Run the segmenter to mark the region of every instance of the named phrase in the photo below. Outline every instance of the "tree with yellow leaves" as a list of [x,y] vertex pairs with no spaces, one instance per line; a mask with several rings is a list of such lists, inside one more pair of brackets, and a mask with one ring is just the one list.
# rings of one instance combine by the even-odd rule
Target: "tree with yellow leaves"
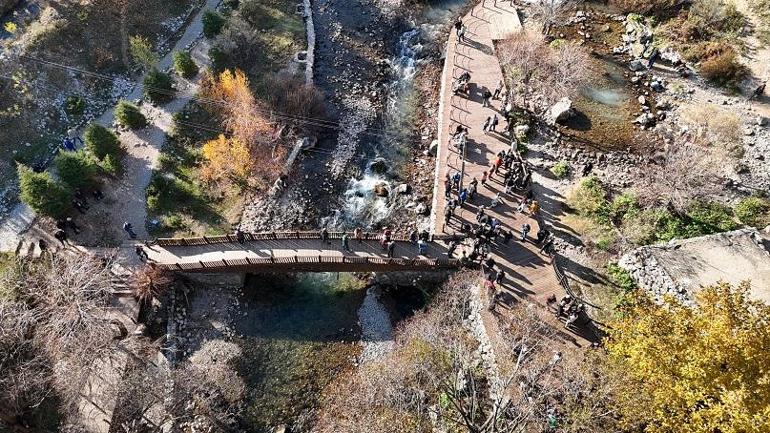
[[748,282],[736,288],[724,283],[702,289],[696,296],[696,306],[688,307],[668,298],[661,306],[641,298],[634,301],[621,319],[612,324],[607,343],[610,362],[627,374],[616,396],[619,413],[627,427],[635,431],[642,430],[649,433],[735,433],[770,432],[770,306],[750,298]]
[[251,172],[253,167],[252,160],[249,148],[242,142],[236,138],[227,138],[223,135],[219,135],[217,139],[211,140],[205,143],[202,150],[205,161],[202,167],[201,173],[205,180],[217,182],[240,182],[246,179]]

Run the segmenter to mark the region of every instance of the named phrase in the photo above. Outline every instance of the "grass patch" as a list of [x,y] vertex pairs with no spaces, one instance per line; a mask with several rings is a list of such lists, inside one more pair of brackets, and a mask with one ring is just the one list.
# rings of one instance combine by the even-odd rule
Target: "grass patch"
[[[230,232],[234,221],[239,217],[243,198],[239,192],[213,190],[206,184],[200,181],[199,166],[201,158],[201,148],[204,142],[213,138],[217,133],[187,127],[177,123],[172,135],[168,137],[159,158],[158,170],[154,174],[147,191],[147,205],[151,220],[156,219],[159,224],[150,231],[156,236],[219,234]],[[218,121],[192,102],[183,112],[177,115],[187,122],[218,127]]]

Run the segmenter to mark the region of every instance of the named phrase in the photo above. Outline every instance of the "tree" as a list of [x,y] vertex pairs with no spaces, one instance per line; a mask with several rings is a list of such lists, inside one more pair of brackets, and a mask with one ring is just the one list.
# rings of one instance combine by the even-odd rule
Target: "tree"
[[240,182],[244,181],[251,172],[252,168],[252,160],[249,148],[242,142],[236,138],[227,138],[223,135],[219,135],[217,139],[211,140],[204,144],[202,152],[205,160],[202,171],[203,178],[209,181]]
[[538,97],[538,106],[534,107],[543,110],[548,108],[561,98],[574,95],[582,84],[591,79],[590,57],[584,48],[570,42],[546,45],[542,35],[523,32],[517,32],[499,45],[499,58],[506,74],[514,83],[520,84],[511,90],[518,93],[523,97],[525,106],[530,105],[533,94]]
[[222,15],[217,12],[213,10],[206,10],[202,16],[203,32],[206,37],[210,39],[218,35],[221,31],[225,24],[225,19]]
[[55,181],[48,172],[37,173],[28,167],[21,164],[17,168],[18,172],[21,200],[39,214],[56,218],[63,216],[70,208],[70,194],[64,187]]
[[[215,146],[216,142],[222,143],[223,138],[210,142],[211,160],[222,159],[216,157],[216,153],[225,156],[224,160],[230,160],[232,156],[242,155],[245,148],[251,158],[248,162],[234,160],[236,167],[227,170],[228,177],[218,169],[224,167],[214,163],[215,170],[208,170],[209,178],[230,179],[243,177],[240,173],[257,173],[267,180],[276,175],[280,169],[284,150],[278,146],[274,127],[257,103],[251,91],[248,79],[241,70],[231,71],[227,70],[215,77],[207,76],[202,87],[204,96],[217,102],[212,104],[207,104],[214,114],[222,117],[224,125],[232,140],[238,143],[235,148],[225,152],[223,146]],[[214,152],[217,148],[224,152]]]
[[725,282],[702,289],[695,297],[696,305],[687,307],[670,298],[660,305],[641,295],[624,311],[624,315],[609,327],[607,346],[611,361],[627,375],[628,380],[623,382],[617,396],[618,409],[625,426],[632,429],[640,428],[649,433],[742,433],[770,431],[770,374],[766,368],[770,363],[770,306],[751,298],[749,284],[745,283],[733,288]]
[[21,262],[15,267],[0,274],[0,284],[10,287],[18,300],[0,299],[0,389],[0,421],[11,424],[27,425],[34,422],[41,410],[56,410],[65,415],[75,410],[79,402],[83,386],[93,367],[93,360],[105,354],[112,346],[115,333],[112,322],[110,301],[115,284],[110,268],[112,262],[81,255],[53,255],[44,260],[32,262]]
[[191,78],[197,74],[199,69],[192,57],[188,51],[175,51],[173,55],[173,63],[175,71],[181,76],[185,78]]
[[120,100],[115,108],[115,118],[119,124],[131,129],[137,129],[145,127],[147,124],[147,119],[137,106],[125,100]]
[[129,51],[132,58],[145,72],[156,66],[158,62],[158,57],[154,52],[151,44],[147,38],[140,36],[129,37]]
[[144,88],[144,93],[147,98],[156,103],[161,103],[170,101],[173,97],[174,93],[171,77],[167,74],[158,70],[157,68],[153,67],[146,75],[143,82]]
[[97,166],[92,156],[85,149],[81,149],[75,152],[62,152],[57,155],[54,161],[59,178],[72,189],[80,188],[90,184],[97,172]]
[[106,128],[96,123],[91,123],[85,130],[84,136],[86,148],[97,158],[101,160],[105,158],[108,155],[115,155],[119,153],[121,149],[119,140],[115,134]]
[[542,26],[542,34],[546,35],[550,34],[551,29],[553,25],[565,22],[568,14],[583,2],[580,0],[539,0],[531,4],[532,10],[532,15],[534,19],[541,22]]

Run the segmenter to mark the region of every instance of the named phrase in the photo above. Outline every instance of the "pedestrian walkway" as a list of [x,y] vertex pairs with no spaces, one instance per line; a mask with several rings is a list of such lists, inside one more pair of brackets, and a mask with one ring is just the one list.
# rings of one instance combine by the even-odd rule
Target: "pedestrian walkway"
[[[509,138],[499,133],[485,133],[482,128],[487,117],[497,114],[503,124],[503,100],[491,100],[491,107],[484,107],[482,95],[485,90],[493,91],[503,77],[500,65],[494,50],[494,42],[522,29],[516,9],[507,1],[483,0],[462,19],[466,29],[464,42],[459,42],[455,31],[450,32],[442,81],[437,160],[432,221],[436,233],[459,233],[461,223],[476,224],[475,216],[479,206],[485,206],[487,215],[498,219],[506,229],[512,230],[516,236],[506,245],[498,242],[492,246],[491,254],[498,266],[506,272],[506,279],[499,288],[504,303],[525,299],[544,305],[549,296],[563,297],[565,293],[555,274],[550,257],[539,253],[539,247],[533,243],[533,237],[539,228],[538,222],[526,214],[517,212],[516,208],[522,196],[505,194],[501,175],[496,175],[483,186],[479,183],[477,196],[455,212],[457,216],[449,226],[443,226],[443,216],[448,200],[445,196],[443,182],[447,174],[464,173],[462,185],[467,186],[474,177],[481,181],[483,173],[488,170],[499,152],[510,149]],[[468,141],[465,158],[450,141],[450,136],[458,124],[468,128]],[[452,83],[465,72],[471,74],[469,95],[453,95]],[[520,241],[520,229],[525,222],[532,226],[526,242]],[[490,205],[498,192],[502,192],[503,203],[491,209]]]
[[457,267],[460,263],[447,257],[448,239],[437,239],[423,243],[425,251],[420,251],[417,242],[411,242],[403,237],[393,236],[393,250],[389,253],[382,243],[379,235],[367,233],[362,235],[361,240],[355,239],[353,232],[348,234],[347,247],[343,242],[341,233],[329,233],[326,240],[321,239],[321,232],[288,232],[284,233],[261,233],[247,234],[240,244],[233,235],[202,238],[181,238],[161,239],[150,245],[140,244],[151,263],[164,269],[191,272],[299,272],[333,272],[427,270]]

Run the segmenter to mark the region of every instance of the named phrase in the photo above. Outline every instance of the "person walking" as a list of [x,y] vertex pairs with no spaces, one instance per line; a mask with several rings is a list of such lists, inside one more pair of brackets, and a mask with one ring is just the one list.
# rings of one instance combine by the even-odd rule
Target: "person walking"
[[354,231],[354,236],[355,238],[358,242],[360,245],[363,241],[363,232],[361,228],[360,227],[356,227],[356,228]]
[[329,233],[326,227],[323,227],[320,234],[322,242],[328,244],[330,244],[329,237]]
[[[445,219],[444,224],[444,226],[449,226],[451,223],[452,212],[452,208],[448,206],[445,208],[444,215]],[[442,232],[444,232],[444,228],[442,226]]]
[[460,206],[463,206],[466,201],[468,197],[468,191],[466,188],[462,188],[464,189],[460,192],[458,199],[459,197],[459,202]]
[[136,239],[137,235],[134,231],[133,228],[132,224],[129,222],[124,222],[123,226],[123,230],[128,234],[131,239]]
[[460,27],[457,30],[458,41],[461,43],[465,43],[466,42],[465,37],[466,28],[464,24],[460,23]]
[[454,240],[450,242],[450,243],[447,250],[447,254],[448,258],[453,258],[453,256],[454,252],[459,244],[459,240]]
[[521,241],[526,241],[526,239],[527,235],[531,228],[529,224],[525,222],[526,223],[522,224],[521,231]]
[[144,262],[148,260],[149,258],[148,254],[147,253],[142,246],[142,245],[137,244],[136,246],[135,244],[135,253],[138,257],[140,261]]
[[482,128],[485,134],[488,133],[492,120],[491,116],[488,116],[485,121]]
[[483,107],[489,107],[491,106],[490,101],[493,95],[492,94],[489,90],[489,89],[485,87],[482,93],[483,103]]
[[502,235],[503,237],[503,244],[506,245],[507,245],[512,238],[513,237],[513,233],[509,230],[504,230]]
[[493,97],[492,98],[496,100],[500,98],[500,95],[502,90],[504,86],[504,82],[502,78],[498,83],[494,91]]
[[445,196],[447,199],[451,198],[452,185],[450,177],[448,173],[447,172],[444,182],[445,192]]
[[495,280],[495,283],[499,285],[502,285],[506,275],[505,271],[501,269],[497,272]]
[[395,241],[393,241],[391,240],[387,245],[387,256],[388,258],[392,258],[394,257],[395,245],[396,245]]
[[472,199],[474,198],[477,192],[477,188],[478,180],[474,177],[472,181],[470,182],[468,190],[469,194],[469,198]]
[[496,127],[499,123],[499,119],[497,115],[498,114],[494,114],[491,122],[489,130],[492,132],[496,132]]
[[417,243],[419,236],[419,232],[415,229],[414,229],[410,232],[409,239],[410,243],[415,244]]
[[245,235],[239,226],[236,230],[235,235],[237,241],[240,245],[244,245],[245,243]]
[[348,232],[344,232],[341,238],[342,245],[344,250],[348,252],[352,252],[349,245],[349,237],[347,233]]
[[58,230],[54,232],[54,238],[58,240],[62,245],[62,246],[66,248],[67,235],[65,231],[61,229],[58,229]]
[[497,206],[502,203],[501,192],[497,192],[490,205],[490,208],[493,208]]
[[482,175],[481,183],[483,187],[484,185],[485,187],[488,178],[488,174],[485,170]]
[[539,251],[540,254],[546,253],[545,254],[550,256],[551,254],[552,247],[554,242],[554,236],[552,235],[547,238],[541,247]]

